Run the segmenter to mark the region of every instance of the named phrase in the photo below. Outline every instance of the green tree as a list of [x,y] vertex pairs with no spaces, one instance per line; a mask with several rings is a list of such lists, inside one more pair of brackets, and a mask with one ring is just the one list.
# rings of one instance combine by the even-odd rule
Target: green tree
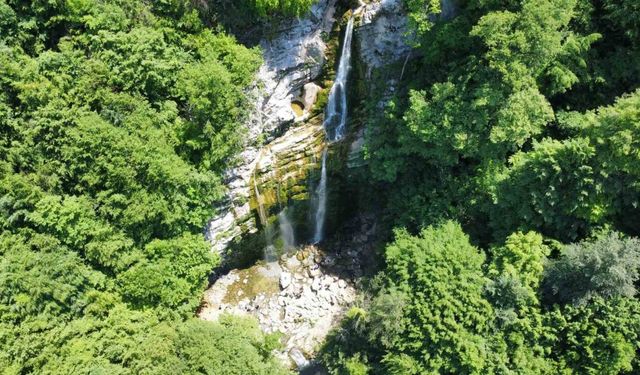
[[244,90],[249,86],[260,63],[259,51],[241,46],[232,37],[206,29],[190,1],[172,0],[151,2],[110,0],[28,1],[0,0],[0,283],[0,370],[12,374],[57,374],[80,373],[138,374],[215,373],[242,374],[286,373],[271,355],[278,338],[261,334],[256,322],[226,318],[216,325],[192,320],[210,271],[219,264],[202,235],[202,228],[214,212],[213,206],[222,196],[221,174],[236,152],[243,132]]
[[544,245],[542,236],[534,232],[527,233],[516,233],[509,236],[506,241],[504,246],[493,248],[491,252],[491,262],[488,274],[491,276],[504,275],[510,275],[519,277],[529,289],[536,290],[539,284],[543,274],[543,266],[545,258],[550,255],[550,250],[548,246]]
[[618,297],[607,300],[596,296],[590,303],[578,306],[568,305],[561,307],[556,306],[546,317],[546,325],[552,329],[554,333],[551,344],[550,357],[555,361],[556,373],[605,374],[611,374],[630,373],[638,369],[637,353],[638,347],[638,338],[640,334],[640,305],[636,299],[622,298]]
[[640,234],[640,227],[635,219],[640,217],[639,203],[638,199],[640,190],[637,180],[640,176],[640,155],[638,151],[640,136],[640,91],[618,98],[613,105],[599,108],[594,111],[588,111],[584,113],[563,113],[560,118],[562,126],[579,135],[588,137],[596,152],[595,157],[602,180],[602,187],[607,196],[610,214],[617,225],[622,229],[635,235]]
[[[467,373],[480,373],[487,364],[487,339],[490,329],[493,312],[488,302],[482,298],[482,290],[486,281],[481,269],[485,257],[471,245],[458,224],[448,222],[438,227],[430,227],[422,231],[419,237],[410,236],[406,231],[397,231],[395,241],[386,248],[385,255],[387,266],[385,273],[389,288],[407,302],[388,305],[381,301],[373,305],[372,317],[379,316],[384,319],[372,319],[374,339],[386,350],[382,361],[392,372],[412,368],[413,373],[438,372]],[[387,299],[383,293],[379,298]],[[391,306],[393,310],[388,310],[386,306]]]
[[544,316],[538,298],[538,287],[543,276],[543,265],[551,250],[543,242],[542,236],[534,232],[516,233],[509,236],[503,246],[491,248],[491,261],[488,266],[488,275],[493,279],[485,286],[485,295],[495,310],[495,325],[497,330],[494,334],[492,351],[500,357],[493,364],[493,370],[497,373],[522,373],[553,374],[553,367],[547,359],[544,341],[550,334],[549,328],[544,327]]
[[634,238],[622,239],[619,233],[613,232],[591,241],[586,241],[565,246],[559,259],[550,261],[546,268],[543,289],[547,298],[551,301],[562,303],[584,304],[596,296],[604,298],[620,297],[633,297],[636,292],[635,284],[640,274],[640,241]]
[[499,237],[515,230],[537,230],[555,238],[571,241],[586,235],[594,225],[602,224],[608,212],[608,201],[603,189],[601,176],[595,166],[596,151],[587,138],[576,138],[565,141],[546,140],[534,143],[531,151],[518,153],[511,158],[511,167],[497,179],[494,201],[495,205],[491,209],[491,224]]
[[298,16],[309,10],[310,7],[316,0],[250,0],[249,2],[254,8],[260,16],[265,16],[272,12],[277,11],[284,12],[282,13]]
[[541,133],[543,129],[553,118],[553,109],[543,93],[551,94],[564,91],[578,80],[571,70],[574,64],[597,38],[597,35],[582,37],[566,31],[572,13],[566,11],[576,5],[573,1],[532,0],[523,2],[521,9],[517,12],[502,11],[491,12],[483,16],[470,32],[470,36],[478,38],[486,49],[480,56],[467,58],[462,69],[454,73],[448,81],[434,84],[428,92],[412,93],[406,119],[408,128],[415,137],[425,143],[421,150],[428,159],[445,166],[457,164],[459,157],[477,159],[502,158],[509,152],[517,151],[530,138]]
[[[372,107],[375,128],[368,131],[367,139],[371,170],[389,193],[389,210],[397,215],[399,224],[414,228],[453,218],[465,224],[475,237],[502,239],[521,226],[513,226],[493,237],[484,224],[492,211],[490,190],[500,176],[503,167],[514,153],[528,149],[534,140],[550,132],[556,115],[550,98],[563,94],[578,82],[590,45],[599,39],[599,33],[575,33],[571,27],[575,0],[531,0],[511,3],[470,2],[461,4],[460,14],[451,21],[439,20],[423,30],[418,29],[418,39],[428,41],[422,44],[425,56],[414,69],[418,78],[410,77],[406,83],[408,95],[394,99],[383,118],[378,114],[379,110]],[[410,2],[413,16],[432,23],[430,1]]]

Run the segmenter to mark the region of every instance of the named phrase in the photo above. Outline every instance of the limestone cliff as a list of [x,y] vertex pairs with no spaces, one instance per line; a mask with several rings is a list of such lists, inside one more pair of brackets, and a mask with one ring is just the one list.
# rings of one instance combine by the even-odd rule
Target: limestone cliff
[[[245,149],[240,155],[237,164],[228,170],[225,177],[228,190],[226,202],[218,208],[219,214],[208,224],[207,235],[215,252],[224,252],[240,242],[242,249],[254,249],[254,259],[265,244],[265,237],[257,232],[274,222],[279,211],[286,207],[293,216],[295,230],[304,243],[308,239],[309,209],[313,203],[313,189],[318,179],[320,154],[326,145],[323,125],[323,101],[331,84],[331,75],[341,38],[340,27],[350,13],[346,5],[334,0],[319,0],[308,15],[285,25],[274,39],[260,42],[264,57],[264,63],[259,71],[254,89],[250,93],[254,104],[248,125],[249,135]],[[377,0],[366,3],[358,14],[354,35],[353,61],[359,68],[352,71],[349,86],[351,107],[357,107],[360,100],[366,100],[376,84],[390,92],[394,90],[396,78],[379,73],[391,65],[401,66],[411,53],[411,48],[407,40],[407,17],[402,0]],[[339,215],[353,199],[354,190],[348,186],[351,170],[363,166],[364,125],[352,112],[346,138],[330,148],[330,171],[333,182],[328,209],[333,216]]]
[[[293,188],[297,186],[301,195],[307,184],[296,181],[304,180],[312,166],[318,143],[323,139],[321,121],[309,121],[311,106],[318,93],[318,86],[309,84],[319,77],[326,60],[325,54],[327,47],[325,39],[334,25],[336,0],[323,0],[316,3],[308,15],[300,19],[293,20],[283,25],[282,30],[275,39],[261,41],[260,46],[263,52],[264,62],[259,71],[254,89],[249,93],[254,104],[248,125],[248,137],[244,150],[239,156],[237,164],[228,170],[225,177],[228,190],[225,202],[218,209],[218,215],[211,220],[207,229],[207,238],[211,241],[214,252],[222,252],[233,241],[258,230],[257,216],[252,212],[258,202],[252,202],[254,179],[261,184],[271,178],[283,179],[279,187]],[[264,191],[268,199],[284,198],[282,194]],[[296,113],[296,108],[302,112]]]

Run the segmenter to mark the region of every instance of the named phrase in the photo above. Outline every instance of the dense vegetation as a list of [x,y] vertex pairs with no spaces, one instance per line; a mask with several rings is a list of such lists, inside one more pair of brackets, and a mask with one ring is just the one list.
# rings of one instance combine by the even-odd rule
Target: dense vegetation
[[[459,0],[455,17],[440,20],[432,15],[440,8],[438,0],[406,0],[420,53],[409,63],[400,89],[381,115],[372,109],[366,135],[371,187],[385,206],[384,221],[394,234],[383,251],[384,269],[366,283],[366,295],[324,346],[323,361],[336,374],[621,374],[640,372],[640,302],[637,291],[640,274],[640,170],[640,9],[637,0]],[[260,63],[260,51],[243,46],[222,30],[253,32],[254,25],[306,12],[312,0],[161,0],[0,0],[0,368],[3,374],[287,374],[271,353],[280,344],[277,336],[262,333],[254,320],[225,317],[215,324],[193,319],[209,274],[221,261],[211,254],[201,232],[223,190],[221,174],[243,144],[244,94]]]
[[[202,234],[203,225],[213,215],[212,204],[222,196],[221,171],[241,145],[244,93],[260,63],[259,51],[241,46],[233,38],[203,26],[201,9],[194,8],[189,1],[131,1],[127,0],[27,1],[0,0],[0,290],[0,369],[3,374],[139,373],[168,374],[184,373],[277,374],[285,372],[270,355],[278,340],[261,332],[254,321],[226,318],[215,325],[192,319],[210,272],[220,261],[211,254]],[[255,12],[262,13],[271,8],[291,12],[293,2],[257,2]]]
[[640,372],[640,302],[636,296],[640,265],[640,226],[640,147],[640,28],[640,8],[635,0],[460,0],[455,18],[438,20],[428,14],[439,7],[439,1],[406,0],[421,53],[404,84],[406,89],[391,100],[383,116],[372,113],[368,130],[368,158],[379,191],[384,192],[389,226],[403,227],[384,251],[385,269],[371,281],[369,299],[350,311],[348,320],[326,345],[324,358],[334,374],[615,374]]

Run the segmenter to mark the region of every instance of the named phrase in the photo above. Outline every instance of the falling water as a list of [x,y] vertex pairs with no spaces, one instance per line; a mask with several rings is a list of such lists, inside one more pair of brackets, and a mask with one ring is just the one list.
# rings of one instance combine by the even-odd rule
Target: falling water
[[260,219],[261,223],[264,228],[265,240],[266,246],[264,250],[264,260],[269,263],[277,260],[276,250],[273,244],[273,230],[272,226],[268,224],[268,219],[264,205],[262,197],[260,194],[257,183],[257,180],[254,175],[253,181],[254,183],[254,190],[258,207],[258,212]]
[[327,173],[326,169],[327,149],[325,148],[322,155],[321,177],[320,182],[316,190],[317,204],[315,218],[315,229],[313,243],[317,244],[322,241],[323,237],[325,219],[327,194]]
[[266,213],[258,187],[257,182],[257,180],[254,175],[253,181],[254,185],[254,191],[256,198],[256,199],[258,206],[258,212],[261,224],[266,227],[267,221],[267,217]]
[[278,218],[280,234],[283,244],[284,250],[288,251],[295,247],[295,235],[293,227],[288,217],[286,208],[278,214]]
[[[324,127],[326,132],[328,141],[333,142],[341,140],[345,134],[348,110],[346,92],[348,74],[351,67],[351,48],[355,16],[362,8],[362,6],[354,11],[349,19],[346,29],[336,78],[329,94],[328,102],[325,115]],[[321,179],[315,192],[316,196],[315,233],[314,234],[313,243],[320,243],[323,239],[326,212],[327,194],[327,173],[326,169],[327,149],[323,150],[322,160]]]
[[[328,102],[325,115],[324,127],[327,131],[327,137],[329,141],[336,141],[343,138],[345,132],[348,108],[347,107],[347,97],[346,87],[348,74],[351,67],[351,46],[354,23],[354,16],[356,12],[354,12],[349,19],[346,30],[336,78],[329,94]],[[334,132],[332,137],[330,132]]]

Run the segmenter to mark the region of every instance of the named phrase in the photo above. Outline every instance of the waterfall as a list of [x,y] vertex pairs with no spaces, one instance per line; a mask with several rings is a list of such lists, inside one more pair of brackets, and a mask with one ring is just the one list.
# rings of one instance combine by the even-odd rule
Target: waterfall
[[286,208],[278,214],[278,218],[280,234],[281,238],[283,242],[283,247],[285,251],[288,251],[295,247],[295,235],[293,227],[287,215],[287,210]]
[[[355,18],[356,14],[365,6],[361,4],[359,8],[353,11],[348,21],[345,33],[337,74],[329,94],[324,123],[327,140],[330,142],[340,141],[345,135],[348,110],[347,99],[347,80],[351,64],[351,48]],[[326,162],[328,150],[329,149],[325,148],[322,155],[321,179],[315,193],[316,197],[315,230],[313,240],[314,244],[320,243],[323,239],[327,199],[327,179]]]
[[261,224],[266,227],[267,225],[267,217],[265,209],[262,200],[258,187],[257,182],[255,175],[254,174],[253,182],[256,199],[258,206],[258,212]]
[[354,11],[349,19],[345,33],[342,50],[337,73],[336,78],[329,94],[325,117],[324,126],[327,132],[327,137],[329,141],[336,141],[344,138],[348,111],[347,102],[347,94],[346,87],[348,74],[351,67],[351,47],[354,24],[354,18],[357,11]]
[[320,182],[315,192],[316,194],[317,204],[315,218],[315,229],[313,243],[316,244],[322,241],[323,237],[326,210],[327,190],[327,173],[326,169],[327,149],[325,148],[322,155],[321,177]]
[[264,228],[265,240],[266,246],[264,250],[264,260],[268,263],[273,262],[277,260],[277,256],[275,247],[273,244],[273,230],[272,226],[268,222],[268,218],[261,195],[260,194],[257,183],[257,180],[254,175],[253,181],[254,183],[254,190],[258,207],[258,212],[260,219],[261,223]]

